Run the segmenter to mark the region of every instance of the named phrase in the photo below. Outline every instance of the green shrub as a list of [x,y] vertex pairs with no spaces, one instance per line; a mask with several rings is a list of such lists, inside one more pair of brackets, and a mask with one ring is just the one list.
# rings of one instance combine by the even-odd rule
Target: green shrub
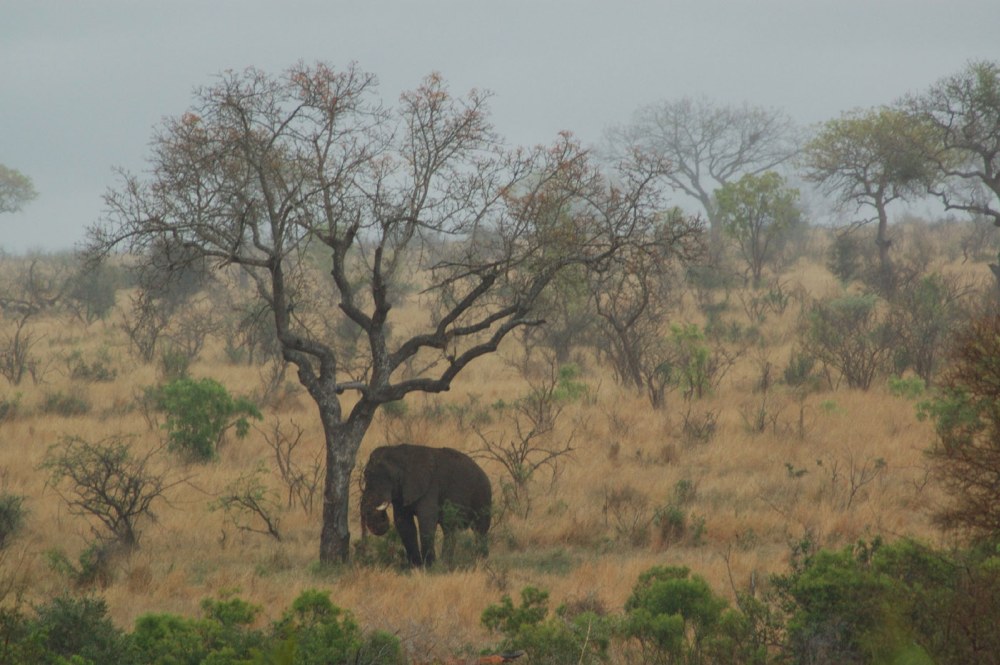
[[921,581],[920,576],[933,571],[929,567],[920,572],[917,568],[899,564],[911,557],[892,554],[877,540],[837,551],[821,550],[802,559],[789,575],[775,577],[772,582],[788,612],[786,650],[795,662],[835,662],[840,663],[901,662],[932,663],[923,647],[925,641],[913,622],[914,613],[928,612],[915,592],[926,584],[936,585],[943,580],[935,573]]
[[60,391],[55,392],[49,392],[45,394],[40,408],[43,413],[48,414],[53,414],[68,417],[88,414],[91,409],[91,404],[86,398],[78,394],[73,393],[67,394]]
[[607,618],[588,611],[569,618],[563,611],[557,616],[546,619],[548,592],[529,586],[522,589],[520,606],[515,607],[509,595],[504,595],[499,605],[491,605],[484,610],[481,619],[483,625],[493,632],[504,634],[504,639],[497,648],[502,651],[524,651],[529,662],[544,663],[556,665],[605,662],[612,635],[612,624]]
[[835,368],[847,382],[849,387],[867,390],[877,376],[884,374],[888,370],[892,353],[899,343],[899,332],[875,295],[851,295],[815,303],[807,314],[803,343],[804,351],[823,363],[827,367]]
[[163,426],[167,430],[169,448],[182,454],[195,461],[207,461],[215,458],[218,447],[228,429],[233,429],[239,439],[245,437],[249,431],[251,418],[260,420],[262,416],[257,407],[245,398],[233,398],[222,384],[210,378],[196,380],[183,377],[156,389],[155,400],[157,408],[166,413],[166,421]]
[[330,592],[306,589],[292,602],[292,606],[275,625],[275,642],[272,648],[271,662],[278,660],[279,654],[284,654],[297,665],[324,665],[328,663],[341,663],[352,662],[351,658],[360,651],[364,643],[360,629],[351,614],[334,605],[330,600]]
[[642,640],[650,640],[659,648],[669,653],[675,653],[679,655],[682,651],[701,648],[703,642],[716,631],[726,601],[715,596],[704,579],[698,576],[689,577],[689,569],[681,567],[657,566],[641,574],[625,606],[627,633]]
[[83,356],[82,351],[74,350],[66,359],[68,372],[71,379],[86,382],[110,382],[116,380],[118,371],[110,366],[110,357],[107,349],[103,349],[93,361],[88,362]]
[[12,420],[17,417],[20,407],[21,393],[16,393],[10,396],[0,398],[0,422],[10,420]]
[[135,662],[157,665],[233,665],[249,663],[265,644],[266,636],[262,631],[250,628],[262,609],[226,593],[219,599],[204,599],[201,604],[203,618],[193,619],[167,614],[147,614],[138,618],[131,639],[135,654]]
[[10,539],[22,529],[26,515],[26,510],[23,505],[24,497],[19,495],[3,492],[0,496],[0,550],[7,546]]
[[37,616],[30,624],[30,631],[44,648],[44,657],[38,662],[63,665],[66,659],[76,657],[75,663],[116,663],[127,662],[128,643],[121,631],[115,627],[107,615],[107,603],[101,598],[60,596],[34,608]]
[[113,577],[113,573],[110,563],[110,554],[111,546],[107,543],[92,543],[79,554],[76,565],[70,560],[61,548],[48,549],[44,554],[50,569],[63,576],[77,588],[107,587]]
[[714,594],[704,579],[696,575],[690,576],[686,567],[657,566],[641,574],[625,606],[625,615],[620,632],[625,641],[623,648],[631,659],[659,663],[740,663],[753,664],[767,662],[767,642],[761,638],[756,622],[738,610],[730,609],[726,601]]
[[159,368],[162,378],[167,381],[175,381],[188,378],[188,374],[192,358],[182,350],[173,346],[168,346],[161,351],[159,359]]

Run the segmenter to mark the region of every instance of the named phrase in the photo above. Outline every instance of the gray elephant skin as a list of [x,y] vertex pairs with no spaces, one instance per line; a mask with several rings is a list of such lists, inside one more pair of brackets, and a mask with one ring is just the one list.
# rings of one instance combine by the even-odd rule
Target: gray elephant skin
[[490,526],[492,493],[489,478],[476,462],[462,452],[449,448],[437,448],[406,444],[376,448],[371,454],[364,470],[364,484],[361,500],[361,517],[365,527],[376,536],[384,535],[389,529],[388,506],[392,507],[393,521],[403,543],[410,564],[414,566],[430,566],[435,560],[435,534],[438,524],[443,528],[445,557],[450,557],[456,530],[471,528],[477,535],[477,548],[483,557],[488,554],[486,536]]

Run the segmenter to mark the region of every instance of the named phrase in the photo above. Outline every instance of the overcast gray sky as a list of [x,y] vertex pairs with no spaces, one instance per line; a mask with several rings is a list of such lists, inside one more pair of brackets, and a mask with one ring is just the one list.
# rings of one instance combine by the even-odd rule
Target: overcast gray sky
[[586,143],[598,142],[606,126],[627,120],[638,106],[659,100],[704,95],[717,102],[749,103],[783,109],[804,125],[835,117],[847,109],[880,105],[961,70],[969,59],[1000,60],[1000,0],[362,0],[0,0],[0,163],[31,176],[40,196],[20,213],[0,215],[0,247],[8,251],[68,249],[83,239],[84,229],[101,216],[103,191],[115,182],[112,167],[141,171],[153,125],[188,108],[193,87],[210,83],[219,71],[255,66],[275,73],[299,60],[322,60],[336,66],[353,61],[380,78],[382,96],[390,102],[433,70],[441,72],[456,94],[474,87],[493,91],[494,124],[514,144],[548,143],[561,130],[571,130]]

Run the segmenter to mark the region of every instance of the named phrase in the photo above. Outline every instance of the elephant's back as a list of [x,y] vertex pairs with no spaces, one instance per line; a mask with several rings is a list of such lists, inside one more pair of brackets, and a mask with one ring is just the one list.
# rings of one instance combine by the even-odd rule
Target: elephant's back
[[489,504],[491,500],[491,484],[489,478],[485,472],[473,459],[463,452],[450,448],[441,448],[439,466],[443,470],[450,476],[450,484],[454,486],[460,486],[468,492],[468,499],[479,505]]

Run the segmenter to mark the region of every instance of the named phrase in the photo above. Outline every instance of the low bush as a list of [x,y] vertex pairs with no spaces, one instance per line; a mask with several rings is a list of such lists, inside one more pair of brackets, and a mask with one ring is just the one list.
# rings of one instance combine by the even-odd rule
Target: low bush
[[246,398],[233,398],[224,386],[211,378],[198,379],[180,378],[153,390],[153,398],[157,408],[166,414],[166,421],[163,426],[168,432],[168,447],[194,461],[204,462],[214,459],[227,431],[233,429],[238,439],[245,437],[249,431],[251,418],[258,420],[263,419],[259,409]]

